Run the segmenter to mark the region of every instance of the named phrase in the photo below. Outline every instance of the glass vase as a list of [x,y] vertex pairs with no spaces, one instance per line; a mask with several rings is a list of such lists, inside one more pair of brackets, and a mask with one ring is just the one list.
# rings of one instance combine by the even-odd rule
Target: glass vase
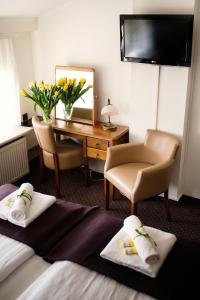
[[43,122],[47,124],[50,124],[52,121],[51,114],[48,112],[44,112],[43,110]]
[[67,104],[66,106],[65,104],[64,115],[65,119],[67,120],[71,120],[72,115],[73,111],[73,104]]

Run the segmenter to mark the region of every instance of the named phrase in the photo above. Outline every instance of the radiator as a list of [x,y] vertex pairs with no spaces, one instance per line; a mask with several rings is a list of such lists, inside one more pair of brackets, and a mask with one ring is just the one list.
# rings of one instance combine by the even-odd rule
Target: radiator
[[0,184],[9,183],[13,182],[23,176],[29,172],[29,167],[27,149],[26,142],[26,138],[23,137],[0,148]]

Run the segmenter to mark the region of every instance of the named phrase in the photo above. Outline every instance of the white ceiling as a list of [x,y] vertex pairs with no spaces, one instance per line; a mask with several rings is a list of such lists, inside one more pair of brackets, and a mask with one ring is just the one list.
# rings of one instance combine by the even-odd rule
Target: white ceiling
[[40,15],[52,8],[53,8],[58,6],[70,0],[0,0],[0,18],[3,17],[35,17]]

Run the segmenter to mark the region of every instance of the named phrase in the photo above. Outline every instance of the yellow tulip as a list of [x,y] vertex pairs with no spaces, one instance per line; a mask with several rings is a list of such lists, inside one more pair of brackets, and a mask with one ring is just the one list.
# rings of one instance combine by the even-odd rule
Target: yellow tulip
[[28,95],[26,91],[23,89],[19,91],[21,92],[20,93],[21,95],[26,97]]
[[57,97],[59,93],[58,91],[55,91],[54,95]]
[[63,84],[66,84],[67,82],[67,78],[65,76],[63,79]]
[[82,78],[81,77],[80,82],[84,84],[86,81],[86,79]]
[[68,84],[64,84],[63,90],[66,92],[68,88]]
[[31,81],[30,83],[29,81],[29,88],[32,89],[30,88],[35,87],[36,83],[35,81]]
[[78,79],[74,78],[72,80],[72,84],[75,85],[76,84],[76,80]]
[[43,89],[45,88],[43,80],[40,84],[40,88]]
[[44,89],[47,89],[45,90],[49,89],[50,85],[49,87],[49,84],[44,84]]
[[91,84],[87,86],[90,88],[93,88],[93,85]]
[[59,86],[63,86],[64,84],[64,80],[65,79],[61,78],[57,81],[57,85]]

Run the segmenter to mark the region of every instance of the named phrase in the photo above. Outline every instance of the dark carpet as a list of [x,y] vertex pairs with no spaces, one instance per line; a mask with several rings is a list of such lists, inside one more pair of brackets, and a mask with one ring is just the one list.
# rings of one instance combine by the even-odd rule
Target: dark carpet
[[[178,238],[182,238],[200,243],[200,199],[196,199],[184,196],[178,202],[170,200],[170,206],[172,218],[171,222],[167,222],[162,197],[155,197],[144,201],[139,204],[138,211],[138,216],[144,224],[150,226],[164,230],[175,234]],[[103,178],[102,174],[94,172],[91,172],[90,187],[85,187],[85,180],[83,170],[79,169],[61,172],[61,188],[62,200],[79,203],[91,206],[96,205],[104,207]],[[46,169],[45,181],[40,184],[39,163],[39,159],[35,159],[30,162],[30,173],[16,182],[15,184],[19,186],[24,182],[29,182],[33,184],[35,190],[42,193],[55,195],[54,172]],[[129,215],[130,211],[130,203],[124,196],[119,193],[116,193],[116,200],[110,203],[110,212],[115,215],[123,219]]]

